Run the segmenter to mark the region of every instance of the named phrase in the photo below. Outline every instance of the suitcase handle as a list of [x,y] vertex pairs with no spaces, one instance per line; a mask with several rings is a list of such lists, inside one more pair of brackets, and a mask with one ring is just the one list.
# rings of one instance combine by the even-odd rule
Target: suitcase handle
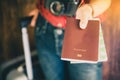
[[34,16],[25,16],[27,17],[20,18],[20,26],[21,28],[26,27],[29,25],[33,17]]
[[30,49],[29,40],[27,30],[27,28],[31,21],[33,17],[34,16],[25,16],[27,17],[20,18],[20,25],[22,33],[22,39],[24,52],[25,60],[26,68],[27,72],[28,80],[33,80],[33,76],[32,63]]

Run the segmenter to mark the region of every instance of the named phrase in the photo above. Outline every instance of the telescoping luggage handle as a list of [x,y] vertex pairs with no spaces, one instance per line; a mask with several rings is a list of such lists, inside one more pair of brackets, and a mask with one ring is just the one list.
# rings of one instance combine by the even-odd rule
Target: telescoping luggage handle
[[33,80],[33,76],[32,63],[30,51],[29,39],[28,38],[27,27],[30,23],[32,19],[32,16],[28,17],[24,17],[20,19],[20,25],[22,33],[22,38],[24,53],[25,59],[25,63],[27,72],[28,80]]

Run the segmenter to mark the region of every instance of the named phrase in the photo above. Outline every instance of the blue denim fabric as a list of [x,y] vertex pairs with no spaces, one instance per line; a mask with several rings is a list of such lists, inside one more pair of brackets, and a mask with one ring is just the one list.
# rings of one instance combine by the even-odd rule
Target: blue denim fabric
[[62,46],[62,43],[64,35],[64,30],[62,29],[56,28],[54,27],[46,21],[41,17],[40,25],[35,28],[35,37],[37,49],[38,51],[39,61],[45,76],[45,80],[102,80],[102,63],[94,64],[87,64],[83,63],[77,64],[70,64],[70,62],[66,61],[62,61],[60,58]]

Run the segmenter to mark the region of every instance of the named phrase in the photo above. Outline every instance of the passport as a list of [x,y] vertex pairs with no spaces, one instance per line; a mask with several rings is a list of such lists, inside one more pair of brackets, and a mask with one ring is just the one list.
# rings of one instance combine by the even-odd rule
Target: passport
[[[87,25],[86,29],[80,29],[79,24],[80,21],[75,19],[76,18],[71,17],[67,17],[67,25],[66,25],[64,37],[63,42],[62,50],[61,59],[63,60],[75,62],[75,61],[78,62],[85,63],[83,62],[87,63],[85,62],[90,63],[94,63],[98,62],[100,57],[99,54],[100,56],[99,45],[100,45],[99,42],[100,38],[99,40],[100,36],[99,38],[100,34],[100,20],[98,19],[89,20]],[[105,52],[105,47],[103,48],[104,50]],[[107,57],[105,54],[105,58]],[[106,55],[106,52],[105,53]]]

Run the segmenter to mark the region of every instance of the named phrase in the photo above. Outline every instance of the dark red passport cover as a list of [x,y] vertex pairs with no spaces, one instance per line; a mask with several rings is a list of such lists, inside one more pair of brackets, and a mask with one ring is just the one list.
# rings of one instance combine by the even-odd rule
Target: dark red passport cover
[[95,62],[93,61],[98,61],[98,51],[99,41],[98,43],[99,39],[99,24],[100,26],[99,20],[90,20],[89,19],[88,24],[86,29],[80,29],[79,25],[79,21],[72,17],[68,17],[67,20],[67,25],[65,29],[65,33],[63,43],[61,58],[62,60],[66,60],[73,61],[71,60],[80,61],[78,60],[83,61],[91,61]]

